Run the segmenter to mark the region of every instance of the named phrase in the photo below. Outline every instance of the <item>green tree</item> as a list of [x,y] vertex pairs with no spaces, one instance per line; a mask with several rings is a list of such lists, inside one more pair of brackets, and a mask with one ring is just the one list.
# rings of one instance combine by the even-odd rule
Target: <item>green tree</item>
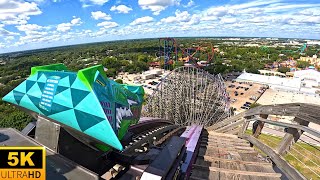
[[254,108],[262,105],[258,103],[252,103],[250,106],[250,108]]
[[116,69],[112,68],[111,68],[106,71],[106,75],[109,77],[111,77],[115,78],[117,74],[117,73]]
[[121,79],[117,79],[114,81],[120,84],[123,84],[123,80]]
[[257,74],[259,74],[261,73],[257,70],[259,69],[253,68],[249,68],[245,70],[249,73]]
[[181,61],[176,61],[176,63],[175,61],[173,65],[175,69],[176,68],[183,66],[185,64]]
[[290,72],[290,68],[286,67],[279,67],[278,69],[278,73],[279,72],[283,73]]
[[310,63],[305,61],[297,61],[297,67],[300,68],[305,68],[310,66]]
[[104,67],[109,68],[113,68],[119,70],[120,70],[122,66],[121,61],[120,62],[117,58],[113,57],[105,57],[107,58],[103,59],[102,64]]
[[142,54],[138,55],[138,61],[144,61],[142,62],[148,63],[149,61],[148,56],[144,55],[145,54]]

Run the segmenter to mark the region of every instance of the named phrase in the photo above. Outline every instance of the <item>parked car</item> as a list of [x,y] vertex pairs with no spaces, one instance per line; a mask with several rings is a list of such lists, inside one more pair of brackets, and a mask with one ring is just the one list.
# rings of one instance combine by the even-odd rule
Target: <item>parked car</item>
[[159,82],[152,81],[151,85],[157,85],[158,83]]
[[245,109],[250,109],[250,107],[243,106],[240,108]]

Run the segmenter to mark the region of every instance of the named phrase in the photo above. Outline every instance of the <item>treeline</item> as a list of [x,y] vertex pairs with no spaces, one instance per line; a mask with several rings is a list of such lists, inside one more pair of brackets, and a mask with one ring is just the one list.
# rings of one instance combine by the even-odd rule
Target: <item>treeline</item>
[[[144,39],[140,40],[131,40],[96,43],[52,48],[0,55],[0,60],[7,63],[4,65],[0,65],[0,99],[29,76],[31,67],[36,66],[58,63],[64,63],[70,70],[75,71],[97,64],[101,64],[108,69],[106,72],[107,76],[114,77],[120,72],[138,73],[149,69],[149,62],[158,61],[159,54],[163,51],[160,47],[164,44],[157,39]],[[212,58],[212,64],[205,70],[215,74],[246,70],[247,72],[258,73],[257,70],[264,68],[264,64],[285,60],[291,57],[297,59],[300,55],[294,51],[298,49],[295,47],[279,47],[275,48],[271,47],[267,48],[241,46],[233,44],[225,45],[223,40],[188,38],[177,38],[178,46],[178,58],[182,57],[182,51],[179,49],[195,48],[200,45],[209,47],[211,43],[214,47],[219,48],[219,52],[216,52]],[[0,127],[12,127],[21,129],[32,119],[21,111],[14,107],[0,100]],[[310,47],[305,51],[306,55],[312,56],[320,47]],[[194,56],[199,60],[205,60],[213,54],[204,53]],[[184,65],[180,60],[165,68],[171,69]],[[299,67],[307,66],[308,64],[299,63]],[[160,65],[164,68],[163,58]],[[279,56],[282,51],[285,56]],[[247,43],[242,41],[241,43]]]
[[127,72],[131,74],[134,73],[140,73],[144,71],[147,71],[149,68],[148,62],[152,61],[150,59],[147,55],[139,55],[135,61],[131,61],[123,59],[122,60],[118,58],[114,57],[108,57],[103,59],[102,61],[102,65],[107,68],[106,74],[108,77],[112,77],[115,78],[119,72]]

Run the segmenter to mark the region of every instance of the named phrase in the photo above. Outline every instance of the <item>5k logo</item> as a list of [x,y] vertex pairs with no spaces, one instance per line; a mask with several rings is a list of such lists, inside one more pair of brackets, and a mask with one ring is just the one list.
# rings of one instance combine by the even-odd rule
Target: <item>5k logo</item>
[[20,166],[25,166],[27,162],[29,166],[35,166],[31,158],[31,156],[35,153],[33,152],[28,152],[26,155],[26,152],[9,152],[8,157],[8,165],[13,166],[17,166],[20,162]]

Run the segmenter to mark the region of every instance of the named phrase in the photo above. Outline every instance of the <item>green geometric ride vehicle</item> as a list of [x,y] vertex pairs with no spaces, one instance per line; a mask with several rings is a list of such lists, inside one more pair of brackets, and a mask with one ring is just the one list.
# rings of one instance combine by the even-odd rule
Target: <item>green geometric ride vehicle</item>
[[128,128],[132,124],[136,124],[140,118],[144,92],[142,86],[132,86],[120,84],[107,78],[101,65],[91,67],[75,72],[70,71],[62,64],[54,64],[45,66],[32,67],[30,76],[23,82],[4,97],[3,100],[22,108],[31,114],[37,114],[62,125],[64,127],[86,134],[95,145],[97,147],[102,150],[108,150],[110,146],[119,150],[123,149],[120,141],[124,136]]

